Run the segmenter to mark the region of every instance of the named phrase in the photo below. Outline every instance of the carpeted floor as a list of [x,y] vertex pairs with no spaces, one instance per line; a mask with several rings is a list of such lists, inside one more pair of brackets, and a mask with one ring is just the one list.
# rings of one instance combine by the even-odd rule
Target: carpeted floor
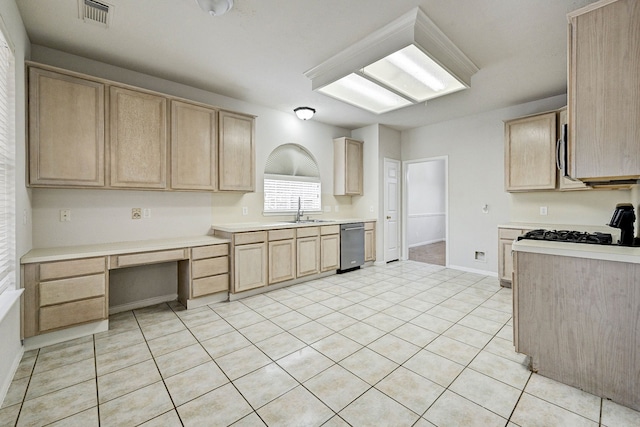
[[444,266],[446,265],[446,241],[409,248],[409,260],[411,260],[425,263]]

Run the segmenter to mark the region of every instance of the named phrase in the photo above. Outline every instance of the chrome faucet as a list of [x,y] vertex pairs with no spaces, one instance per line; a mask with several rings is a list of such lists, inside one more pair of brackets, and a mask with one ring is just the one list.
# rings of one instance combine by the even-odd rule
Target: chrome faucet
[[301,210],[301,199],[302,198],[298,197],[298,206],[296,214],[295,219],[296,222],[300,222],[304,213],[305,212]]

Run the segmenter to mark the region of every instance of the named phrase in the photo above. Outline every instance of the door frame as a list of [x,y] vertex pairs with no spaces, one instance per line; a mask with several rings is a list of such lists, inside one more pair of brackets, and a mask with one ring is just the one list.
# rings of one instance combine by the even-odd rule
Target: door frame
[[397,163],[398,169],[397,185],[401,187],[396,195],[397,201],[397,206],[400,211],[397,220],[399,223],[396,231],[398,250],[398,260],[403,260],[403,246],[404,248],[403,229],[404,224],[403,217],[403,212],[404,212],[402,187],[404,183],[402,161],[397,159],[385,157],[383,159],[383,204],[382,208],[383,230],[383,240],[382,251],[383,249],[382,259],[383,263],[390,262],[386,259],[387,251],[387,244],[388,240],[386,213],[387,215],[387,203],[389,195],[387,191],[387,179],[386,166],[387,162]]
[[448,155],[440,156],[410,160],[402,161],[402,219],[401,223],[402,229],[402,260],[409,260],[409,252],[407,234],[408,210],[408,206],[409,188],[410,184],[408,180],[408,170],[410,164],[423,163],[444,160],[445,180],[444,178],[445,194],[445,240],[446,244],[445,259],[445,267],[449,266],[450,253],[449,234],[449,188]]

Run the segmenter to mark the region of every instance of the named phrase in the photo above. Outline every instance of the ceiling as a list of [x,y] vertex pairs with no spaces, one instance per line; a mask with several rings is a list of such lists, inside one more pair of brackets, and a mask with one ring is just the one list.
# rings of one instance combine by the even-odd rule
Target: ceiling
[[[297,106],[308,106],[318,109],[314,120],[350,129],[376,123],[402,130],[566,93],[567,13],[595,0],[235,0],[235,7],[224,16],[212,17],[200,9],[195,0],[99,0],[113,6],[109,29],[85,23],[78,18],[78,0],[16,0],[31,42],[40,45],[178,82],[241,100],[291,113]],[[471,88],[448,96],[380,115],[370,113],[312,91],[311,81],[302,74],[416,6],[420,7],[441,29],[480,69],[471,79]]]

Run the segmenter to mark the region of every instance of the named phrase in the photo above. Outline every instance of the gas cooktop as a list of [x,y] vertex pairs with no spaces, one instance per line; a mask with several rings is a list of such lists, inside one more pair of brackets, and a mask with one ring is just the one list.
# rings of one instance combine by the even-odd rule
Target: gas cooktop
[[612,235],[608,233],[602,233],[598,232],[592,233],[575,231],[561,230],[552,230],[536,229],[519,236],[517,240],[527,239],[534,240],[556,241],[574,243],[583,243],[604,245],[608,245],[612,244]]

